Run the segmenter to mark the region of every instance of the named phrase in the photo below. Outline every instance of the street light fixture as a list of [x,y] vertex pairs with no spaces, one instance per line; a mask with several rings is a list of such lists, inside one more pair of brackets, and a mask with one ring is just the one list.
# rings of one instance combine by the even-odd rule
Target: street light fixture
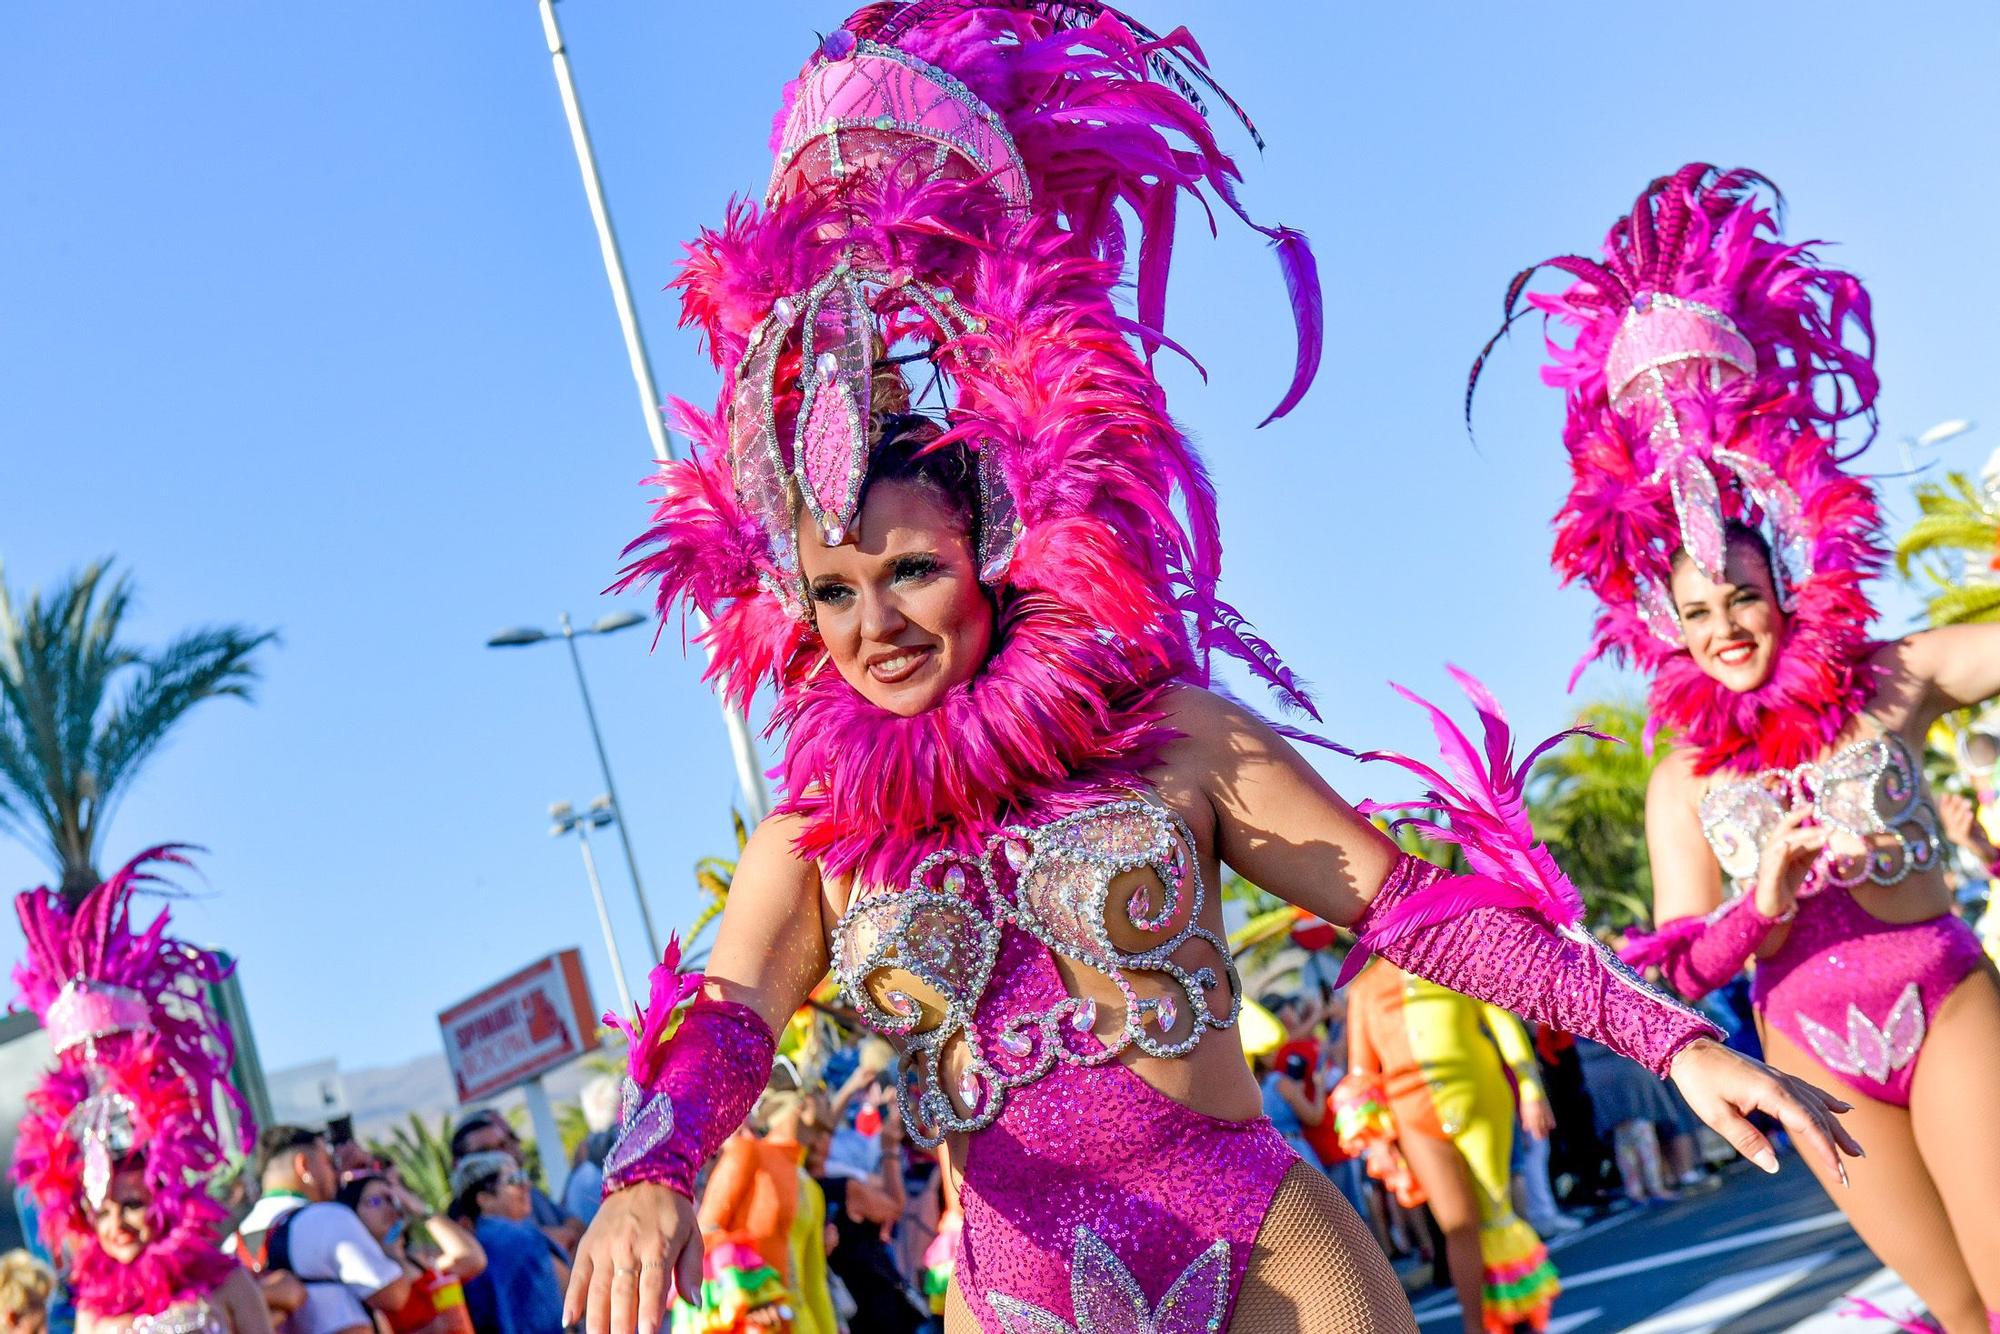
[[[661,958],[661,947],[643,888],[641,878],[622,814],[601,734],[575,642],[578,635],[605,635],[643,623],[646,618],[630,611],[608,613],[586,629],[574,630],[567,612],[561,613],[559,635],[567,644],[605,786],[608,818],[598,824],[616,823],[646,935],[650,960]],[[491,636],[486,643],[491,649],[534,645],[557,636],[533,627],[513,627]]]
[[1915,472],[1915,450],[1930,448],[1963,435],[1973,430],[1976,423],[1965,419],[1950,419],[1935,424],[1913,437],[1905,437],[1900,443],[1905,472]]
[[633,1002],[589,837],[590,830],[618,822],[609,794],[596,798],[585,812],[577,813],[569,802],[554,803],[548,808],[551,819],[550,837],[559,837],[572,832],[577,834],[588,881],[612,968],[615,985],[619,996],[621,1015],[633,1014]]

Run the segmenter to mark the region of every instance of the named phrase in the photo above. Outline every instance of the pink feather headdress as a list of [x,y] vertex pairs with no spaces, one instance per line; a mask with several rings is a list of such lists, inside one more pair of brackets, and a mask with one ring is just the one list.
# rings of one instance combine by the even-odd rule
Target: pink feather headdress
[[[186,864],[178,849],[162,846],[142,854],[71,909],[58,892],[39,888],[16,898],[27,954],[13,972],[20,1000],[42,1017],[58,1062],[29,1095],[15,1165],[16,1177],[34,1193],[48,1250],[62,1256],[79,1306],[100,1318],[152,1314],[211,1293],[236,1266],[219,1248],[226,1211],[206,1188],[227,1162],[226,1143],[248,1148],[254,1133],[243,1099],[227,1079],[234,1051],[230,1034],[209,1003],[208,988],[226,974],[220,959],[168,936],[165,910],[143,933],[131,929],[132,895],[159,880],[147,867],[157,862]],[[119,1169],[140,1169],[153,1198],[147,1215],[153,1238],[133,1263],[120,1262],[102,1251],[91,1219]]]
[[[1125,785],[1163,739],[1154,698],[1173,681],[1206,682],[1213,653],[1240,658],[1291,704],[1312,711],[1299,682],[1216,591],[1221,553],[1214,494],[1199,457],[1171,420],[1149,358],[1165,346],[1165,290],[1178,198],[1215,196],[1240,216],[1237,169],[1206,122],[1205,95],[1249,121],[1207,76],[1201,52],[1184,29],[1159,36],[1105,4],[1025,0],[921,0],[864,7],[824,41],[787,92],[774,129],[774,166],[763,204],[733,203],[722,228],[694,241],[676,285],[724,380],[714,411],[674,404],[695,456],[664,471],[666,494],[623,582],[657,579],[662,613],[685,601],[710,618],[711,678],[740,707],[767,685],[778,692],[772,727],[786,731],[785,808],[806,816],[801,849],[830,871],[895,884],[932,847],[970,847],[1012,820],[1060,814],[1086,790]],[[838,543],[854,520],[884,367],[920,367],[915,401],[976,459],[980,498],[975,537],[980,570],[1000,612],[994,653],[981,672],[926,715],[900,719],[869,705],[835,673],[802,607],[794,524],[803,511],[809,539]],[[1316,268],[1300,233],[1250,224],[1271,239],[1291,291],[1300,337],[1292,381],[1273,418],[1297,404],[1317,368],[1322,332]],[[1131,270],[1133,315],[1112,300]]]
[[[1628,659],[1653,675],[1651,719],[1693,749],[1699,771],[1791,766],[1814,757],[1840,733],[1871,693],[1868,580],[1883,564],[1879,514],[1870,485],[1846,472],[1834,433],[1843,421],[1872,412],[1877,389],[1868,293],[1855,276],[1820,264],[1806,243],[1783,243],[1754,173],[1695,164],[1653,181],[1607,235],[1602,260],[1560,256],[1517,274],[1507,293],[1505,334],[1534,272],[1552,266],[1577,280],[1561,295],[1528,294],[1527,303],[1577,332],[1568,347],[1551,340],[1543,379],[1567,393],[1565,441],[1572,463],[1572,491],[1555,521],[1554,563],[1565,583],[1580,577],[1602,602],[1590,651],[1576,670],[1602,654]],[[1747,525],[1765,536],[1788,631],[1770,680],[1753,692],[1733,693],[1701,671],[1684,648],[1669,587],[1672,559],[1681,550],[1709,577],[1720,579],[1730,523]],[[1472,384],[1500,334],[1473,365]]]

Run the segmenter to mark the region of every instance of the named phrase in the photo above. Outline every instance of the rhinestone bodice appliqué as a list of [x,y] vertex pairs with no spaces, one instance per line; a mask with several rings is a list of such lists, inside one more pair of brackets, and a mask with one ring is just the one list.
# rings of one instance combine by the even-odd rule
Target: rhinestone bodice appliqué
[[[832,931],[832,969],[865,1024],[900,1045],[899,1104],[912,1139],[931,1148],[949,1134],[976,1131],[998,1119],[1009,1091],[1040,1079],[1059,1064],[1101,1066],[1133,1048],[1155,1057],[1178,1057],[1194,1049],[1208,1029],[1233,1026],[1241,1006],[1240,988],[1227,943],[1199,923],[1206,892],[1192,833],[1176,813],[1144,800],[1123,800],[1100,805],[1036,828],[1009,828],[974,855],[939,852],[918,865],[907,887],[864,894],[845,913]],[[1101,1033],[1096,999],[1066,994],[1045,1007],[1001,1014],[981,1013],[1007,929],[1023,931],[1056,954],[1107,977],[1124,1002],[1115,1032]],[[869,982],[895,973],[912,975],[944,1002],[941,1016],[906,991]],[[960,1046],[964,1054],[947,1089],[946,1060]],[[1122,949],[1114,935],[1145,941],[1141,948]]]
[[1715,788],[1700,803],[1701,826],[1724,872],[1740,888],[1754,882],[1764,844],[1791,810],[1806,805],[1815,822],[1869,844],[1866,853],[1836,853],[1830,849],[1817,863],[1820,880],[1849,889],[1868,883],[1886,887],[1933,868],[1939,861],[1939,825],[1915,759],[1899,735],[1884,732],[1852,742],[1821,761],[1786,770],[1766,770],[1748,779]]
[[228,1334],[228,1327],[218,1312],[205,1300],[198,1300],[191,1304],[179,1306],[158,1315],[147,1314],[133,1317],[127,1327],[127,1334]]

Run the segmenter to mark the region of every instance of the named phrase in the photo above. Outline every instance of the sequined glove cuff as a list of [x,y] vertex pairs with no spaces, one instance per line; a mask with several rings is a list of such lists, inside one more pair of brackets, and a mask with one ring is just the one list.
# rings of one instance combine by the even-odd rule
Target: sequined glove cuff
[[[1646,985],[1620,960],[1580,927],[1556,928],[1539,915],[1517,907],[1474,906],[1434,924],[1408,931],[1376,947],[1378,952],[1404,970],[1551,1027],[1603,1043],[1665,1078],[1678,1051],[1697,1039],[1721,1037],[1721,1031],[1695,1011]],[[1400,859],[1354,929],[1366,938],[1370,922],[1435,885],[1446,873],[1434,864],[1407,855]]]
[[1656,966],[1680,994],[1695,999],[1716,990],[1734,978],[1774,929],[1791,918],[1766,918],[1756,908],[1753,897],[1746,893],[1711,914],[1668,921],[1651,935],[1634,935],[1619,956],[1636,968]]
[[619,1136],[604,1162],[604,1194],[642,1182],[661,1183],[693,1200],[697,1173],[747,1115],[769,1079],[775,1048],[773,1035],[760,1016],[746,1005],[701,997],[687,1007],[675,1033],[659,1045],[656,1059],[645,1062],[646,1085],[626,1079]]

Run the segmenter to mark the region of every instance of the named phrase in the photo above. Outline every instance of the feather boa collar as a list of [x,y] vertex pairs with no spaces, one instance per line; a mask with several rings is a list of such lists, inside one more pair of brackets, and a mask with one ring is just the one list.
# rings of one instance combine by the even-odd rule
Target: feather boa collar
[[901,886],[925,856],[942,849],[972,853],[1009,824],[1039,824],[1141,786],[1139,775],[1174,734],[1162,721],[1161,695],[1176,674],[1163,670],[1153,684],[1134,683],[1131,649],[1067,603],[1043,593],[1011,594],[998,619],[996,648],[976,678],[951,690],[939,705],[915,717],[896,716],[866,701],[820,653],[809,677],[785,693],[772,723],[788,732],[782,811],[805,820],[795,851],[834,878],[856,875],[866,888]]
[[93,1235],[80,1238],[71,1233],[74,1248],[67,1276],[78,1307],[93,1316],[108,1319],[161,1314],[173,1308],[209,1298],[229,1277],[239,1263],[219,1248],[213,1218],[180,1219],[167,1233],[147,1245],[131,1263],[120,1262],[104,1252]]
[[1821,757],[1838,739],[1879,688],[1880,673],[1870,660],[1873,643],[1799,632],[1794,632],[1782,646],[1771,678],[1756,691],[1738,693],[1728,689],[1702,671],[1686,651],[1675,654],[1660,666],[1651,689],[1649,734],[1664,728],[1692,752],[1697,775],[1725,771],[1744,773],[1790,768]]

